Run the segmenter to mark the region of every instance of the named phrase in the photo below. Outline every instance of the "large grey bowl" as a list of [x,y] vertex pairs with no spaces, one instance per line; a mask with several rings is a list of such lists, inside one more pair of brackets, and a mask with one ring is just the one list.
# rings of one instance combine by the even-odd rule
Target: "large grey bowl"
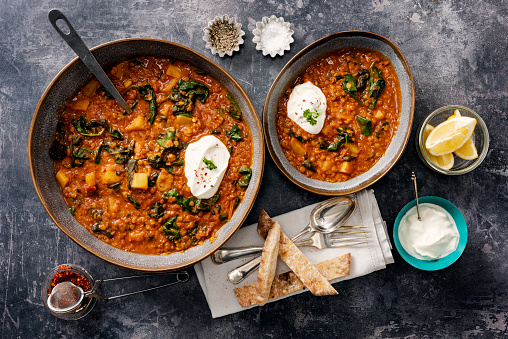
[[[312,192],[327,195],[343,195],[353,193],[367,187],[377,181],[393,167],[402,154],[407,144],[410,135],[414,112],[414,89],[412,76],[408,64],[399,49],[389,40],[373,33],[361,31],[347,31],[332,34],[320,39],[309,45],[292,58],[280,72],[270,89],[263,108],[263,125],[268,149],[274,161],[281,171],[292,181],[299,186]],[[361,47],[380,51],[392,62],[400,83],[402,99],[400,122],[397,132],[385,154],[368,172],[345,182],[337,183],[330,183],[309,178],[299,172],[289,163],[282,150],[278,141],[275,124],[275,118],[278,100],[302,71],[316,60],[325,57],[331,52],[344,47]]]
[[207,257],[223,245],[243,223],[253,204],[259,189],[262,177],[264,164],[264,145],[261,125],[257,114],[249,98],[238,82],[216,63],[187,47],[169,41],[141,38],[113,41],[92,49],[94,56],[105,69],[119,62],[142,56],[150,56],[179,59],[198,66],[223,84],[235,97],[252,132],[254,153],[251,180],[243,201],[236,210],[231,220],[219,230],[214,241],[207,240],[203,245],[194,247],[184,252],[158,256],[132,253],[115,248],[97,239],[72,217],[64,201],[54,176],[53,161],[47,156],[56,126],[58,110],[65,104],[66,100],[91,78],[91,74],[79,58],[74,59],[55,77],[42,96],[35,111],[32,121],[29,137],[28,151],[31,174],[34,186],[41,202],[52,219],[63,232],[78,244],[90,252],[107,261],[123,267],[146,271],[163,271],[174,270],[192,265]]

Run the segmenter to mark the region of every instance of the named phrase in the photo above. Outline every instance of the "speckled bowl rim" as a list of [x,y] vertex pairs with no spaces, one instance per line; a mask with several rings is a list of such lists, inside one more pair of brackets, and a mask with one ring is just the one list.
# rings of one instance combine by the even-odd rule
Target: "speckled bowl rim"
[[[155,55],[161,57],[180,59],[170,54],[163,56],[151,51],[157,51],[162,48],[180,53],[200,61],[199,67],[223,84],[235,97],[251,130],[253,141],[253,174],[243,200],[229,221],[217,232],[214,241],[207,240],[203,245],[193,247],[184,252],[179,252],[166,255],[146,255],[123,251],[101,241],[92,235],[72,217],[66,206],[56,182],[54,175],[37,168],[39,158],[51,160],[47,154],[55,128],[45,132],[49,137],[43,138],[35,135],[36,130],[40,131],[43,123],[50,126],[47,120],[53,121],[55,126],[57,111],[47,112],[48,106],[62,106],[66,99],[91,79],[91,75],[79,58],[75,58],[61,70],[47,87],[37,105],[31,124],[28,142],[28,158],[32,181],[37,194],[45,210],[58,227],[75,242],[86,250],[100,258],[124,268],[152,272],[176,270],[191,266],[204,259],[222,246],[239,228],[244,222],[254,203],[261,184],[265,160],[263,135],[260,120],[250,99],[239,83],[220,66],[206,57],[188,47],[165,40],[146,38],[132,38],[118,40],[99,45],[91,49],[102,67],[110,67],[115,63],[141,56]],[[69,90],[67,96],[58,104],[49,102],[52,94],[62,96],[55,88],[61,87],[66,74],[75,72],[83,79]],[[151,47],[147,49],[142,48],[123,54],[104,57],[110,49],[121,50],[139,46],[139,44]],[[183,61],[197,64],[188,60]]]
[[[360,31],[344,31],[328,35],[310,44],[294,56],[282,69],[269,90],[263,109],[263,126],[268,150],[277,167],[295,184],[311,192],[326,195],[345,195],[359,191],[373,184],[386,174],[400,158],[408,143],[413,121],[415,100],[413,78],[406,60],[402,53],[391,41],[384,37],[370,32]],[[397,132],[385,154],[369,171],[347,181],[339,183],[331,183],[309,178],[297,171],[289,162],[285,156],[278,141],[275,125],[275,118],[277,103],[280,97],[294,80],[298,74],[316,60],[325,56],[331,52],[343,47],[363,47],[380,51],[391,61],[398,75],[402,95],[400,123]],[[289,72],[293,74],[285,75]]]
[[432,261],[420,260],[408,254],[402,246],[400,242],[398,234],[400,222],[401,220],[408,210],[416,205],[416,201],[414,200],[405,205],[403,209],[398,214],[394,223],[393,234],[395,246],[397,250],[403,259],[412,266],[419,269],[427,271],[434,271],[446,268],[456,262],[463,252],[466,246],[468,236],[466,220],[461,212],[454,204],[447,200],[436,196],[425,196],[418,199],[419,204],[428,203],[437,205],[445,209],[453,218],[456,224],[459,234],[459,242],[456,250],[445,257]]

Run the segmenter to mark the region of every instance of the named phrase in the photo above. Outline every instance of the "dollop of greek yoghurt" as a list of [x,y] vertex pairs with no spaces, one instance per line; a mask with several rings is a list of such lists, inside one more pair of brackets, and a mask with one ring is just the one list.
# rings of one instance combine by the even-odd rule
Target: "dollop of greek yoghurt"
[[398,233],[400,243],[407,253],[416,258],[422,260],[436,260],[444,257],[455,251],[458,245],[459,239],[459,233],[453,217],[444,209],[437,205],[428,203],[420,204],[420,214],[422,220],[418,220],[416,205],[406,213],[401,220]]
[[230,153],[224,144],[217,138],[211,135],[207,135],[195,142],[189,144],[185,153],[185,163],[184,172],[187,179],[187,184],[191,190],[192,195],[200,199],[208,199],[215,195],[227,169],[230,157]]
[[321,89],[310,82],[306,82],[306,83],[295,86],[290,95],[287,105],[287,111],[288,117],[296,123],[307,132],[313,134],[318,134],[323,127],[326,116],[327,102],[324,94]]

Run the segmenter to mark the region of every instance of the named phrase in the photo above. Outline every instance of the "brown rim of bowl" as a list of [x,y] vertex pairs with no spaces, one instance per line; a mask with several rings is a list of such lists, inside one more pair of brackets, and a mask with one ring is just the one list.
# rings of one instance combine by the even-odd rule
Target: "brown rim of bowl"
[[228,241],[236,232],[244,222],[252,208],[260,188],[264,170],[265,157],[264,144],[264,136],[259,117],[250,99],[245,91],[238,81],[219,65],[196,51],[186,46],[173,42],[161,39],[145,38],[129,38],[109,42],[90,48],[91,52],[107,46],[130,41],[150,41],[174,45],[195,54],[199,57],[203,59],[224,74],[238,89],[245,98],[247,98],[247,103],[251,111],[255,113],[254,118],[260,139],[259,140],[259,148],[261,160],[261,172],[259,175],[259,180],[255,188],[252,200],[248,202],[247,208],[236,226],[224,240],[214,245],[214,249],[210,253],[206,253],[188,263],[180,264],[170,268],[157,268],[153,269],[119,263],[95,251],[88,248],[64,227],[58,223],[56,218],[43,199],[34,174],[34,165],[31,151],[33,144],[33,131],[42,103],[57,80],[65,71],[75,63],[79,61],[79,57],[75,58],[66,65],[53,79],[47,87],[39,100],[33,116],[30,127],[28,143],[28,156],[31,178],[38,197],[44,208],[50,217],[57,226],[62,231],[70,238],[82,248],[96,256],[108,262],[121,267],[140,271],[159,272],[178,270],[192,266],[206,258]]
[[[263,108],[263,130],[265,134],[266,145],[273,160],[277,166],[284,174],[287,178],[300,187],[313,193],[332,196],[337,195],[344,195],[357,192],[373,184],[383,177],[398,161],[407,146],[411,132],[411,128],[414,116],[414,106],[415,102],[414,85],[413,77],[406,59],[396,45],[392,43],[389,39],[377,34],[365,31],[355,31],[343,31],[331,34],[319,39],[305,47],[292,58],[283,68],[279,73],[277,77],[274,81],[267,95]],[[327,42],[332,39],[338,36],[347,37],[366,37],[382,41],[391,47],[400,59],[409,76],[411,88],[411,108],[409,126],[404,139],[404,144],[398,152],[392,163],[383,171],[364,184],[344,192],[338,193],[332,191],[324,190],[303,184],[291,176],[283,167],[272,146],[268,136],[268,123],[267,119],[268,99],[271,95],[276,83],[278,82],[284,72],[304,54],[316,47]],[[315,60],[324,55],[322,54],[312,59]],[[308,66],[312,61],[307,64]]]

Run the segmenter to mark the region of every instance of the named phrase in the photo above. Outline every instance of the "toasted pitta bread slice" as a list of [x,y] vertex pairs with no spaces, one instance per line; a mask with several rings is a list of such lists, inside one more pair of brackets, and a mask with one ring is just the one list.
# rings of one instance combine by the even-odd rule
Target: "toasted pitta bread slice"
[[[330,281],[340,277],[346,276],[350,274],[351,260],[351,256],[350,253],[314,264],[317,269],[326,279]],[[294,272],[290,271],[276,276],[273,281],[269,296],[269,300],[275,298],[297,291],[306,287]],[[233,289],[239,303],[242,307],[246,307],[254,305],[258,303],[257,283]]]
[[281,229],[279,223],[273,223],[268,233],[263,249],[260,266],[258,272],[256,289],[259,295],[258,300],[258,305],[263,306],[268,300],[272,283],[275,275],[279,250],[279,242],[281,233]]
[[[303,254],[293,242],[281,231],[279,255],[281,258],[300,279],[313,294],[319,296],[339,294],[331,285],[318,271]],[[258,221],[257,229],[258,233],[261,237],[266,238],[267,232],[273,223],[272,219],[268,215],[264,210],[262,210]]]
[[300,279],[307,288],[316,296],[333,295],[339,294],[324,277],[289,238],[281,231],[280,242],[279,256]]
[[264,239],[267,237],[268,232],[271,228],[274,222],[269,216],[266,212],[265,210],[261,210],[260,215],[258,220],[257,229],[258,234]]

